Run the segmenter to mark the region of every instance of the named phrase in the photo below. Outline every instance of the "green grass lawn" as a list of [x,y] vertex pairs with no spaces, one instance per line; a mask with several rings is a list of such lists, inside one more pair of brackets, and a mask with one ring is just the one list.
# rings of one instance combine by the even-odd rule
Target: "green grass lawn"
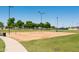
[[[71,51],[76,52],[76,51],[79,52],[79,29],[78,31],[72,30],[58,30],[61,32],[69,32],[78,33],[76,34],[65,36],[58,37],[45,39],[41,40],[39,40],[27,41],[21,42],[28,51],[33,52],[73,52]],[[40,30],[11,30],[11,32],[19,32],[17,31],[22,32],[27,32],[40,31]],[[3,32],[8,32],[8,30],[3,30]],[[48,30],[41,30],[43,31],[50,31]],[[54,31],[56,30],[49,30],[53,32]],[[0,48],[1,48],[1,47],[0,46]]]
[[28,51],[33,52],[79,52],[79,34],[75,34],[66,36],[51,38],[42,40],[36,40],[30,41],[26,42],[28,41],[21,42]]
[[4,42],[0,39],[0,52],[4,52],[5,48],[5,46]]

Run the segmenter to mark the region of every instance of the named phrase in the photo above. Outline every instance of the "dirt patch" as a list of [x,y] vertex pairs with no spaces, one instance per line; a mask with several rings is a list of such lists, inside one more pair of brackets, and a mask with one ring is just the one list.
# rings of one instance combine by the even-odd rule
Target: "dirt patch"
[[74,33],[62,32],[11,32],[9,36],[9,33],[7,33],[7,36],[15,39],[19,41],[27,41],[40,39],[51,38],[52,37],[63,36],[67,35],[76,34]]

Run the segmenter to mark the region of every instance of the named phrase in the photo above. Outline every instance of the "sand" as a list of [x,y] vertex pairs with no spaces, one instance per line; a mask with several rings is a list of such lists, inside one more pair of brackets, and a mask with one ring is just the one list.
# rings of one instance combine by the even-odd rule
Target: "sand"
[[35,40],[48,38],[61,36],[69,35],[76,34],[74,33],[62,32],[11,32],[9,36],[9,33],[7,33],[7,36],[15,39],[19,41],[28,41]]

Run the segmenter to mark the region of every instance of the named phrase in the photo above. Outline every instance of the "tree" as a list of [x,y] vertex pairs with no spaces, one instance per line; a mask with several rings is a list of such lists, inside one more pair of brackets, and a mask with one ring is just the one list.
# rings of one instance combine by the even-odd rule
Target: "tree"
[[52,29],[56,29],[56,27],[55,26],[51,26]]
[[24,26],[24,22],[23,22],[20,20],[18,20],[15,25],[15,26],[19,28],[23,28]]
[[39,25],[40,24],[34,23],[33,22],[33,27],[37,29],[38,29]]
[[44,25],[45,28],[50,28],[51,26],[52,25],[48,22],[47,21]]
[[44,28],[42,27],[44,27],[44,23],[40,23],[39,26],[40,27]]
[[0,24],[0,28],[3,29],[4,25],[1,21]]
[[28,28],[33,28],[33,24],[32,21],[26,21],[25,27]]
[[15,18],[9,18],[7,23],[7,27],[12,28],[16,27],[15,26],[15,22],[14,24]]

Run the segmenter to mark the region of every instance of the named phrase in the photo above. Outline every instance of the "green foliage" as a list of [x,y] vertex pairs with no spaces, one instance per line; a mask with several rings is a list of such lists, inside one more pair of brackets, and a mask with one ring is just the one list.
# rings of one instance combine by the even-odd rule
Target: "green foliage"
[[34,29],[34,28],[38,29],[39,27],[42,28],[51,28],[51,24],[49,22],[43,23],[34,23],[31,21],[26,21],[25,25],[24,22],[20,20],[18,20],[15,24],[15,18],[9,18],[7,24],[7,28],[15,28],[13,27],[21,28],[25,28]]
[[55,26],[51,26],[51,28],[55,29]]
[[46,22],[44,25],[45,28],[50,28],[51,26],[49,22]]
[[25,27],[28,28],[33,28],[33,24],[32,21],[26,21]]
[[[63,36],[51,38],[43,39],[39,40],[41,39],[37,40],[27,41],[21,42],[28,51],[33,52],[79,52],[79,34],[75,34],[71,35]],[[78,33],[79,33],[79,32],[78,31]]]
[[0,38],[0,52],[3,52],[5,49],[5,44]]
[[24,26],[24,22],[23,22],[20,20],[18,20],[15,25],[15,26],[19,28],[23,28]]
[[39,26],[39,24],[33,23],[33,28],[38,28]]
[[1,21],[0,23],[0,28],[2,28],[3,30],[4,25]]
[[11,28],[15,27],[15,22],[14,24],[15,18],[9,18],[7,24],[8,27]]
[[40,23],[39,26],[40,27],[44,28],[42,27],[44,27],[44,23]]

